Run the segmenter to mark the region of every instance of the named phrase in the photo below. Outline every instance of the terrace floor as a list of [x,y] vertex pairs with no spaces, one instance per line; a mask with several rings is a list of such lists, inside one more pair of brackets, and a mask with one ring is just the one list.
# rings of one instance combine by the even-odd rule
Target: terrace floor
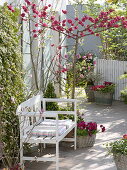
[[[72,147],[60,147],[60,170],[112,170],[116,170],[116,168],[111,155],[107,155],[107,151],[105,147],[105,144],[114,140],[117,139],[121,138],[123,134],[127,133],[127,105],[126,105],[122,102],[114,101],[112,106],[110,107],[97,105],[94,103],[88,103],[84,100],[80,100],[79,107],[84,115],[85,121],[95,121],[99,124],[103,124],[106,128],[106,132],[97,134],[96,141],[94,147],[86,149],[87,148],[77,149],[75,152]],[[27,162],[25,165],[25,169],[28,170],[55,170],[55,163],[47,162]],[[55,148],[48,148],[48,152],[53,153],[54,149]]]

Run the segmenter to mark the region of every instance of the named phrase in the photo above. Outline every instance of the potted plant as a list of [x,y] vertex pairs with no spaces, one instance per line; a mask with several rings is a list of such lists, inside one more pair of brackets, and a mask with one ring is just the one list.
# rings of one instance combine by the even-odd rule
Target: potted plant
[[125,88],[125,89],[121,91],[121,97],[126,105],[127,103],[127,88]]
[[119,140],[117,140],[106,145],[106,149],[107,148],[109,153],[112,154],[113,154],[113,156],[117,169],[118,170],[127,170],[127,134],[123,135],[123,138]]
[[113,94],[115,90],[115,84],[111,82],[105,82],[103,83],[105,84],[101,85],[92,86],[91,89],[92,90],[94,91],[95,100],[96,104],[111,105],[112,105],[113,98]]
[[[95,122],[86,122],[82,121],[78,123],[77,126],[77,147],[81,148],[86,147],[92,147],[94,145],[96,137],[96,133],[100,132],[99,131],[97,128],[97,123]],[[100,125],[101,131],[103,132],[105,131],[105,127],[102,125]]]
[[87,83],[86,84],[85,91],[87,95],[87,98],[88,102],[94,102],[95,101],[94,92],[95,91],[91,90],[92,85],[93,86],[102,79],[102,78],[101,74],[93,72],[94,71],[90,71],[86,76],[86,81]]

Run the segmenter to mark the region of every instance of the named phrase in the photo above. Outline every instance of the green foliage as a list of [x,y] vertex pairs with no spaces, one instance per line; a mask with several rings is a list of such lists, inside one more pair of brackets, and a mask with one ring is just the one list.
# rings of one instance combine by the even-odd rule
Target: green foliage
[[4,163],[6,163],[6,167],[12,168],[10,167],[14,167],[18,160],[17,159],[19,155],[19,125],[18,118],[16,115],[16,109],[18,105],[23,99],[23,84],[21,68],[22,60],[21,54],[19,48],[19,38],[18,34],[19,28],[18,21],[19,11],[15,9],[15,13],[10,12],[7,8],[6,5],[2,7],[0,7],[0,81],[1,99],[0,103],[1,107],[0,116],[0,123],[1,129],[0,133],[1,139],[4,145],[3,151],[4,155]]
[[124,101],[126,105],[127,103],[127,88],[123,89],[125,90],[121,90],[121,97]]
[[[89,83],[93,85],[94,81],[93,83],[93,79],[91,79],[92,77],[91,78],[88,76],[91,72],[92,75],[94,67],[94,66],[93,62],[96,55],[92,53],[88,52],[83,54],[79,54],[78,53],[75,67],[76,71],[76,78],[75,76],[76,81],[76,83],[75,81],[77,87],[81,87],[80,86],[84,87],[88,82],[89,85]],[[67,87],[71,87],[72,81],[73,83],[73,67],[71,66],[68,67],[67,78]]]
[[[47,88],[44,94],[44,98],[56,98],[55,90],[52,82],[49,82],[47,86]],[[46,110],[54,111],[59,109],[58,104],[55,102],[49,102],[47,103],[46,104]]]
[[[127,43],[127,33],[125,28],[121,27],[117,28],[112,28],[105,31],[103,31],[99,34],[101,34],[100,38],[101,37],[102,44],[100,47],[100,49],[103,55],[103,58],[109,59],[126,60],[127,60],[127,47],[126,49]],[[88,0],[86,4],[85,5],[85,9],[84,13],[89,15],[93,17],[98,17],[99,12],[103,10],[103,11],[107,11],[109,9],[115,9],[115,12],[112,13],[111,16],[122,16],[127,17],[127,1],[125,0],[121,0],[117,2],[117,0],[105,0],[104,4],[103,5],[99,5],[101,4],[96,2],[98,0]],[[110,1],[110,3],[107,2]]]
[[106,145],[106,149],[107,148],[109,153],[112,154],[122,154],[127,155],[127,139],[120,139],[122,140],[118,140],[114,142],[112,142]]

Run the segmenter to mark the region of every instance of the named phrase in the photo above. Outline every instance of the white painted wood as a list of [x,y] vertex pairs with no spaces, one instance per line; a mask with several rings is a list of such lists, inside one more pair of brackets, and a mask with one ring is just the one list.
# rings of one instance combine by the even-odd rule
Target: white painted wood
[[114,98],[116,100],[120,100],[120,91],[124,89],[127,85],[127,79],[120,79],[120,76],[126,72],[127,74],[127,61],[123,61],[111,60],[101,59],[97,59],[96,62],[96,67],[95,72],[102,74],[103,80],[98,83],[101,84],[105,81],[109,81],[114,83],[116,84]]
[[[73,141],[74,143],[74,149],[76,149],[76,136],[77,122],[76,117],[77,119],[77,103],[76,99],[50,99],[42,98],[41,95],[37,95],[20,104],[17,109],[16,113],[19,117],[20,127],[20,159],[22,167],[23,167],[23,162],[24,160],[35,161],[33,160],[40,161],[55,161],[56,163],[56,170],[59,170],[59,142],[61,141],[65,138],[66,141]],[[44,157],[45,158],[39,157],[24,157],[23,154],[23,145],[24,143],[28,143],[35,144],[33,143],[39,144],[43,143],[44,145],[47,143],[56,145],[56,157],[52,158]],[[46,111],[46,102],[70,102],[74,103],[74,111]],[[60,135],[59,134],[59,124],[58,115],[61,114],[69,114],[74,115],[74,120],[66,130]],[[46,136],[32,136],[31,134],[32,130],[36,127],[39,131],[40,129],[49,130],[55,130],[55,136],[50,137]],[[38,126],[40,123],[46,119],[53,116],[56,120],[56,124],[52,126],[49,125],[47,126],[42,125]],[[75,129],[74,138],[67,138],[66,140],[65,136],[73,129]],[[42,112],[41,105],[41,101],[43,104],[43,110]]]

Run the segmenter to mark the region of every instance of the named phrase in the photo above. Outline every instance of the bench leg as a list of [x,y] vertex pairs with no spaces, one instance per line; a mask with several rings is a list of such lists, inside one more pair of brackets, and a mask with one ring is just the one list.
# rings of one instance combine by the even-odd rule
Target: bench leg
[[77,146],[76,140],[77,136],[77,128],[75,126],[74,131],[74,150],[76,150]]
[[20,161],[21,169],[24,170],[24,166],[23,155],[23,144],[21,140],[20,142]]
[[57,142],[56,145],[56,170],[59,170],[59,142]]

